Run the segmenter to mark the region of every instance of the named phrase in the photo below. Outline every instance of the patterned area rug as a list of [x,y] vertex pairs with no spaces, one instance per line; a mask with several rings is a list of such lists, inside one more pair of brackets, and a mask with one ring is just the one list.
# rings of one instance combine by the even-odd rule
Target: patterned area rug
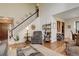
[[18,48],[17,51],[17,56],[44,56],[44,55],[35,49],[29,46],[30,47],[22,48]]

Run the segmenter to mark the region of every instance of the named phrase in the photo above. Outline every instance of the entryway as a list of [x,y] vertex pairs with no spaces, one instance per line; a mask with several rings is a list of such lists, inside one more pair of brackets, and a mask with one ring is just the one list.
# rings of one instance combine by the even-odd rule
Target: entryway
[[12,24],[12,20],[11,19],[6,17],[7,18],[2,17],[4,18],[0,18],[0,45],[1,43],[0,48],[0,53],[1,51],[0,56],[7,56],[8,50],[8,39],[9,35],[8,37],[9,29],[10,25]]
[[8,24],[4,23],[0,23],[0,40],[2,41],[3,40],[7,40],[8,38]]
[[64,32],[65,27],[65,23],[61,21],[57,21],[57,39],[58,41],[63,40],[64,40],[64,38],[65,30]]
[[9,25],[12,24],[12,20],[8,18],[2,18],[0,21],[0,41],[7,40],[8,39],[8,35]]

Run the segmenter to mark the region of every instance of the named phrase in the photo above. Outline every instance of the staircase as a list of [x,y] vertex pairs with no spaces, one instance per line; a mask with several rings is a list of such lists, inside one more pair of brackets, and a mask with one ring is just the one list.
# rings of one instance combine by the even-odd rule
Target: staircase
[[[13,26],[11,30],[11,34],[10,38],[16,39],[15,38],[17,34],[18,34],[30,24],[39,16],[39,10],[37,8],[37,10],[25,19],[20,22],[15,26]],[[18,21],[19,21],[19,20],[18,19]]]

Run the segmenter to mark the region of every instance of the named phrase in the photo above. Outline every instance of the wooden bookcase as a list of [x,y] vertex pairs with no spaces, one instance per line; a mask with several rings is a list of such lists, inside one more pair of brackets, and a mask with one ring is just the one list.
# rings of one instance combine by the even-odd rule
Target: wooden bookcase
[[50,42],[51,40],[50,41],[51,35],[51,24],[44,24],[42,27],[44,35],[44,42]]

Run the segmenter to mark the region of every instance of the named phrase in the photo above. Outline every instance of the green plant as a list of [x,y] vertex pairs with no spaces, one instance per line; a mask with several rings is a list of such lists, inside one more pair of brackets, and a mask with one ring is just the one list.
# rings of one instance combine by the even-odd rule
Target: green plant
[[17,34],[15,41],[19,41],[19,36]]

